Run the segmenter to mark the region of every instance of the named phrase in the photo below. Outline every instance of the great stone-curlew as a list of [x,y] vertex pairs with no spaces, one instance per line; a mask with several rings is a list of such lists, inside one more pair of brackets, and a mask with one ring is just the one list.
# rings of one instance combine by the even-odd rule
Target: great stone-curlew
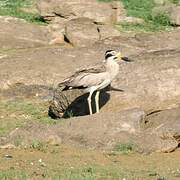
[[60,86],[64,85],[65,87],[63,91],[76,88],[85,90],[85,92],[89,92],[89,93],[88,99],[87,97],[89,109],[89,113],[92,114],[92,111],[91,98],[94,92],[96,91],[95,100],[96,108],[96,112],[99,113],[99,98],[100,90],[108,86],[117,75],[119,72],[119,67],[118,60],[123,60],[128,62],[132,61],[126,57],[122,57],[121,52],[117,52],[113,50],[107,50],[105,54],[105,58],[103,66],[101,66],[101,68],[94,67],[83,69],[74,73],[73,75],[67,78],[58,85]]

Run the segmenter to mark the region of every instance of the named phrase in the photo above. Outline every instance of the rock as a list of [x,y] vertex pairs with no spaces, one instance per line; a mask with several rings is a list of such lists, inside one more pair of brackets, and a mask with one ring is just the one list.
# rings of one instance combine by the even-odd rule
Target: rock
[[180,24],[180,6],[173,4],[169,4],[167,5],[156,7],[153,9],[153,14],[155,17],[160,14],[167,14],[169,16],[170,20],[170,22],[171,24],[179,26]]
[[100,40],[105,39],[109,37],[119,36],[120,34],[120,32],[112,26],[108,25],[98,25],[94,23],[91,19],[85,18],[76,18],[78,19],[73,19],[67,22],[65,28],[65,36],[72,45],[80,47],[84,47],[89,46]]
[[156,145],[156,151],[165,152],[171,152],[175,150],[179,146],[180,142],[180,125],[179,120],[180,112],[180,108],[172,108],[174,109],[169,109],[162,111],[153,113],[149,115],[144,118],[144,128],[146,129],[146,133],[148,133],[154,136],[153,141]]
[[[81,116],[90,114],[89,113],[89,111],[87,101],[88,93],[84,93],[84,91],[80,89],[74,89],[66,91],[62,91],[62,89],[65,87],[57,87],[54,91],[54,95],[50,103],[49,110],[48,114],[53,118],[55,119],[58,118],[68,118],[76,116]],[[103,89],[100,94],[100,107],[104,106],[109,99],[109,95],[106,91],[111,87],[106,87],[108,88]],[[92,103],[95,107],[94,101]],[[94,107],[93,109],[93,111],[95,111]]]
[[118,22],[121,23],[134,24],[143,24],[144,22],[144,20],[140,18],[135,17],[131,17],[129,16],[127,17],[122,17],[121,20],[120,18]]
[[70,0],[66,1],[62,0],[39,0],[37,4],[38,9],[43,17],[50,17],[51,20],[54,16],[58,16],[62,17],[66,19],[79,18],[84,17],[92,19],[97,23],[110,24],[114,23],[116,20],[116,14],[117,16],[116,10],[118,9],[119,11],[119,8],[113,8],[110,3],[104,3],[102,2],[100,3],[95,0],[89,1],[89,2],[82,0]]
[[103,113],[97,114],[90,116],[77,117],[69,119],[69,120],[64,122],[63,125],[58,125],[51,130],[55,132],[62,138],[62,140],[68,144],[84,146],[92,148],[105,149],[111,149],[118,143],[128,143],[135,138],[138,133],[140,132],[141,128],[141,123],[144,117],[144,112],[139,109],[130,109],[132,110],[122,111],[118,113]]
[[0,49],[4,50],[11,49],[16,48],[14,49],[25,48],[36,47],[48,45],[48,43],[51,38],[51,36],[47,29],[44,27],[43,27],[25,22],[26,21],[16,18],[12,17],[8,17],[0,16],[0,22],[1,26],[0,33]]
[[179,6],[173,7],[170,13],[170,15],[171,23],[175,25],[180,26],[180,4]]
[[73,19],[67,22],[65,29],[65,35],[69,42],[75,46],[82,47],[88,46],[93,44],[94,43],[99,40],[99,33],[97,27],[97,25],[93,23],[93,21],[87,18],[79,18],[77,19]]
[[122,18],[126,17],[127,13],[126,15],[126,9],[125,11],[124,5],[122,1],[113,1],[112,3],[112,7],[115,11],[116,15],[116,23],[118,23]]
[[38,0],[36,5],[39,12],[40,12],[41,16],[46,17],[51,17],[55,16],[53,12],[53,9],[56,5],[55,1],[43,0]]
[[119,30],[118,32],[117,28],[116,30],[115,27],[107,25],[99,25],[98,28],[100,37],[100,41],[101,40],[111,37],[118,36],[121,34]]
[[47,143],[49,143],[51,145],[56,145],[56,146],[61,144],[62,142],[62,140],[59,136],[55,135],[50,135],[47,139]]
[[51,144],[56,145],[61,144],[61,138],[57,136],[58,135],[54,133],[51,128],[48,127],[48,125],[46,125],[39,123],[35,122],[31,122],[29,121],[26,125],[18,129],[14,132],[13,133],[9,133],[6,140],[6,144],[16,144],[18,139],[18,142],[20,139],[21,143],[21,146],[25,147],[30,146],[31,146],[33,142],[37,142],[38,143],[40,142],[45,143],[47,142]]
[[105,3],[101,4],[103,3],[86,4],[85,2],[84,6],[85,8],[86,9],[82,10],[81,11],[82,5],[80,6],[78,11],[80,10],[80,16],[85,17],[92,19],[97,23],[104,24],[114,24],[116,19],[116,18],[115,14],[116,15],[112,9],[109,5],[110,4]]
[[[86,101],[82,100],[77,102],[77,103],[73,103],[73,106],[71,105],[76,99],[84,94],[83,91],[78,89],[76,90],[63,91],[61,90],[65,87],[58,87],[54,90],[54,94],[53,98],[50,103],[49,110],[48,114],[53,118],[57,118],[68,117],[69,114],[68,113],[70,112],[75,116],[88,113],[87,112],[87,111],[88,110],[83,108],[87,106],[83,103],[83,104],[81,103]],[[81,104],[80,108],[77,107],[80,105]],[[77,104],[77,106],[75,105]]]
[[[39,0],[37,4],[39,10],[42,16],[49,22],[50,22],[49,29],[53,37],[49,44],[64,44],[64,40],[62,34],[65,34],[65,37],[74,45],[79,47],[83,47],[92,44],[100,39],[119,35],[119,33],[112,25],[117,22],[120,17],[126,15],[126,13],[122,2],[105,3],[101,2],[101,3],[95,0],[88,2],[83,1],[85,0],[72,0],[68,1],[60,0],[54,1],[56,0]],[[105,25],[105,26],[101,26],[102,34],[99,34],[97,24],[100,25]],[[110,25],[110,27],[106,26]]]
[[49,43],[50,45],[61,44],[65,44],[66,43],[65,40],[64,34],[60,32],[54,32],[52,35],[52,39]]

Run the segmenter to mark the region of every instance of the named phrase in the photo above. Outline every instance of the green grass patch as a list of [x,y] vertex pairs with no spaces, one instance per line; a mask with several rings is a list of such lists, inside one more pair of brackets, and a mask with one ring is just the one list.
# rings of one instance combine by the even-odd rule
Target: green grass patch
[[170,0],[170,2],[178,5],[180,4],[180,0]]
[[11,180],[15,179],[22,180],[27,180],[28,179],[28,175],[24,172],[26,171],[17,171],[13,169],[9,169],[9,170],[0,171],[0,179],[3,180]]
[[44,170],[44,172],[38,172],[38,176],[36,176],[36,172],[28,172],[28,173],[25,171],[19,171],[12,169],[7,170],[3,171],[0,171],[0,179],[3,180],[12,179],[25,180],[33,178],[38,179],[43,179],[62,180],[60,179],[69,180],[86,180],[105,179],[120,179],[132,177],[136,177],[136,175],[133,175],[133,173],[127,170],[128,171],[123,171],[121,168],[117,167],[112,167],[104,166],[106,167],[100,166],[88,166],[90,167],[72,168],[63,168],[58,170],[52,169],[54,170]]
[[30,146],[31,149],[37,150],[42,152],[46,152],[48,147],[46,143],[44,142],[38,141],[40,140],[33,140],[33,141]]
[[18,116],[16,117],[23,115],[22,117],[27,118],[28,120],[28,118],[32,119],[37,120],[43,123],[48,123],[53,124],[56,122],[52,120],[48,115],[47,111],[48,107],[48,105],[39,103],[35,103],[26,101],[10,101],[2,104],[1,105],[5,108],[7,112],[9,112],[13,113],[13,112]]
[[134,150],[135,145],[134,145],[130,143],[119,143],[115,145],[114,150],[116,152],[123,154],[128,154],[133,152]]
[[19,18],[24,19],[29,22],[43,25],[46,24],[43,19],[39,14],[33,13],[24,12],[22,9],[23,8],[31,8],[33,4],[33,0],[1,0],[0,3],[0,16],[10,16]]
[[52,120],[48,115],[48,111],[47,113],[48,108],[48,104],[35,103],[26,101],[9,101],[7,102],[1,102],[0,105],[0,124],[1,122],[0,131],[0,136],[3,135],[5,135],[14,129],[23,126],[30,121],[37,121],[42,123],[51,125],[57,123],[57,121]]

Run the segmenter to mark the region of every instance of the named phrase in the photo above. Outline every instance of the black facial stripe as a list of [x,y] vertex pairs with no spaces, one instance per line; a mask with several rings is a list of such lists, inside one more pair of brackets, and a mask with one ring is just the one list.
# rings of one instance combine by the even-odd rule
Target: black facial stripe
[[113,51],[115,50],[108,50],[104,53],[106,54]]
[[114,56],[111,54],[106,54],[105,59],[109,59],[107,58]]
[[117,59],[119,58],[115,56],[113,59]]

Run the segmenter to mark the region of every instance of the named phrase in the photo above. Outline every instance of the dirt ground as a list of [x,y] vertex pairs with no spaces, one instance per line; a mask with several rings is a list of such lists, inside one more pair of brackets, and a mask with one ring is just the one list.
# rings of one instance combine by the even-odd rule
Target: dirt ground
[[93,151],[84,149],[74,148],[67,146],[62,145],[58,146],[47,146],[45,145],[41,147],[33,147],[25,149],[16,149],[0,150],[0,178],[3,179],[115,179],[140,180],[149,179],[160,180],[171,179],[171,180],[180,178],[180,150],[169,154],[156,153],[149,155],[142,155],[134,153],[123,154],[118,152],[109,152]]

